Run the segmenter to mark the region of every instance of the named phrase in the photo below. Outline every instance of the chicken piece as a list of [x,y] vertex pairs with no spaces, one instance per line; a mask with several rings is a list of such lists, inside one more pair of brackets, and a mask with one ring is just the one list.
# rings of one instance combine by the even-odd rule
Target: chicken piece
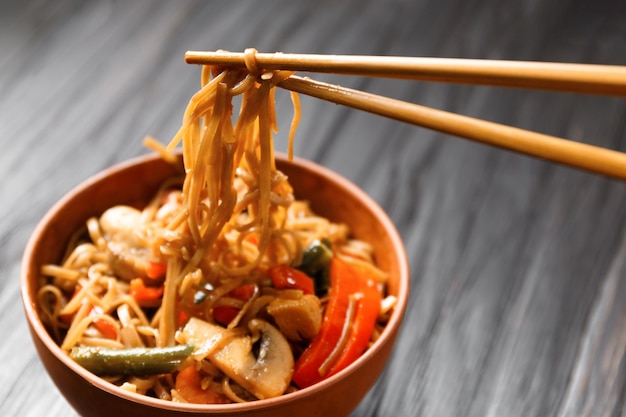
[[322,321],[322,313],[320,299],[314,295],[308,294],[296,299],[290,298],[278,298],[272,301],[267,307],[267,311],[274,319],[279,328],[288,339],[294,341],[311,340],[316,336],[320,329]]
[[107,247],[111,256],[111,264],[117,275],[124,279],[129,280],[138,277],[145,277],[147,269],[151,261],[155,260],[152,250],[146,247],[146,243],[140,238],[140,233],[143,223],[141,216],[141,211],[127,206],[114,206],[103,213],[99,220],[100,226],[107,244]]

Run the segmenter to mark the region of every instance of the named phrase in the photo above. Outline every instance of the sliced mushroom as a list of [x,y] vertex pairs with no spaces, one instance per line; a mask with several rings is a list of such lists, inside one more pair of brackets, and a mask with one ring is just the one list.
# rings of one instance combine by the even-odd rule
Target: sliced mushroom
[[[242,334],[236,329],[228,329],[194,318],[188,322],[182,332],[180,342],[189,343],[196,346],[196,351],[204,352],[211,361],[223,372],[259,399],[272,398],[283,394],[289,385],[293,371],[294,361],[293,354],[288,342],[279,330],[266,321],[258,319],[253,319],[247,324],[251,334]],[[257,343],[259,349],[253,349]],[[211,346],[203,346],[207,343]]]
[[314,295],[308,294],[297,299],[281,298],[274,299],[267,307],[267,311],[274,319],[282,332],[286,335],[288,339],[294,341],[309,340],[314,338],[318,333],[321,327],[322,317],[321,304],[319,298]]

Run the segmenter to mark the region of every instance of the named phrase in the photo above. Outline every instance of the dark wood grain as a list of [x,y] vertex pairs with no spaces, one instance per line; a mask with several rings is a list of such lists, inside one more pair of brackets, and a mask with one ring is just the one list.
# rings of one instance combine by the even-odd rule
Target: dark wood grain
[[[406,321],[392,359],[380,381],[353,415],[358,416],[615,416],[625,413],[626,377],[626,236],[625,231],[626,183],[485,146],[303,97],[304,116],[297,136],[296,153],[334,169],[360,185],[388,211],[405,240],[412,268],[412,295]],[[19,260],[28,235],[48,208],[69,189],[100,169],[144,152],[141,140],[148,133],[166,142],[177,129],[185,104],[199,84],[199,68],[184,64],[185,50],[246,49],[311,53],[368,54],[534,60],[626,65],[626,2],[615,0],[478,1],[472,0],[309,1],[267,0],[263,2],[166,1],[61,1],[0,2],[0,230],[0,351],[4,368],[0,375],[0,416],[66,416],[74,414],[47,377],[29,339],[18,295]],[[626,150],[626,99],[518,90],[324,75],[320,79],[443,109],[619,150]],[[288,94],[277,97],[281,127],[276,146],[284,151],[290,116]]]

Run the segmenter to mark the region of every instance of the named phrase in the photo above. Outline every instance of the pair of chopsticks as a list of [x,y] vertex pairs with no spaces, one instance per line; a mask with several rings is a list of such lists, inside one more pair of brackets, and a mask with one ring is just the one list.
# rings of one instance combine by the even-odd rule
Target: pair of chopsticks
[[[436,58],[397,57],[343,55],[323,55],[272,53],[255,53],[255,63],[258,68],[268,70],[284,70],[448,82],[620,96],[626,96],[626,67],[619,66],[541,62]],[[613,150],[431,108],[386,97],[293,75],[277,84],[282,88],[375,114],[498,147],[620,179],[626,180],[626,154]],[[245,53],[188,51],[185,56],[186,63],[245,68]]]

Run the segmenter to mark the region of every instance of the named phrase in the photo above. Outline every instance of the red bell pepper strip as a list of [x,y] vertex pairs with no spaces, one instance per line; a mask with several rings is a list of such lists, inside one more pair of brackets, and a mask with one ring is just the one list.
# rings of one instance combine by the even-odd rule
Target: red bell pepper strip
[[230,400],[224,395],[210,389],[210,386],[206,389],[202,389],[202,377],[194,364],[186,367],[177,374],[175,382],[175,388],[182,397],[187,401],[191,403],[202,404],[225,404],[230,403]]
[[[63,314],[59,316],[60,320],[67,324],[71,324],[75,317],[76,313],[73,313],[69,314]],[[82,287],[80,285],[76,285],[73,293],[69,300],[70,301],[72,301],[77,296],[80,291]],[[86,297],[81,301],[81,305],[86,302],[88,301]]]
[[183,327],[186,324],[190,317],[189,316],[183,309],[179,310],[178,319],[178,325],[179,327]]
[[215,321],[224,325],[227,325],[236,317],[240,310],[234,307],[230,306],[222,305],[224,306],[217,306],[213,308],[212,313],[213,317]]
[[[329,300],[324,315],[320,331],[316,337],[297,360],[294,367],[293,382],[301,388],[305,388],[322,380],[346,367],[364,351],[371,337],[378,314],[380,310],[381,295],[378,290],[376,278],[371,275],[367,269],[356,267],[337,258],[332,258],[330,265],[330,279]],[[350,297],[356,297],[357,301],[355,317],[348,334],[348,338],[343,345],[340,352],[335,352],[341,342],[342,334],[350,302]],[[328,365],[329,356],[337,354],[337,359]],[[323,367],[329,370],[325,373]]]
[[146,270],[146,274],[148,278],[155,280],[161,278],[166,274],[167,268],[167,264],[160,262],[150,261]]
[[137,301],[140,306],[144,306],[148,307],[157,306],[160,302],[160,300],[163,295],[164,289],[163,285],[156,287],[150,286],[146,286],[142,278],[135,278],[130,281],[130,287],[129,291],[131,296]]
[[[214,320],[222,324],[227,325],[236,317],[240,310],[231,306],[224,305],[220,306],[217,306],[212,309],[212,313]],[[235,288],[228,293],[228,296],[244,301],[248,301],[255,291],[255,284],[246,284]]]
[[235,288],[228,293],[228,296],[244,301],[250,300],[255,291],[255,284],[245,284]]
[[[116,340],[117,338],[117,328],[114,324],[107,320],[95,318],[92,320],[92,324],[103,334],[105,338]],[[67,324],[71,324],[75,317],[76,313],[66,314],[60,316],[60,319]],[[93,305],[89,313],[90,316],[104,314],[101,308]],[[82,286],[77,285],[73,294],[72,298],[76,297],[80,290]],[[88,299],[84,298],[81,303],[88,303]]]
[[[107,320],[95,318],[92,323],[105,337],[109,339],[116,340],[117,338],[117,327],[111,322]],[[94,315],[103,314],[102,309],[96,306],[91,309],[90,315]]]
[[299,289],[305,294],[314,294],[314,280],[300,270],[284,265],[277,265],[269,268],[268,270],[268,274],[275,288],[280,289]]
[[246,241],[254,245],[254,246],[258,246],[259,242],[258,237],[256,234],[249,234],[243,239]]
[[372,273],[365,267],[357,264],[349,265],[345,264],[345,266],[361,279],[361,289],[362,297],[358,299],[356,308],[355,317],[348,340],[341,354],[328,373],[329,377],[345,368],[361,356],[369,344],[380,310],[382,300],[382,296],[374,277],[365,278]]

